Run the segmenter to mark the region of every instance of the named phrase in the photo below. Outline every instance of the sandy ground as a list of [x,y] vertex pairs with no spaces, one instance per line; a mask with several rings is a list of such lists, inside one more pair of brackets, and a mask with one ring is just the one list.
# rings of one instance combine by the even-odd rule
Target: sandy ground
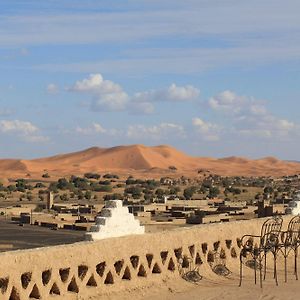
[[[263,288],[260,288],[259,283],[254,285],[254,275],[251,269],[246,271],[241,287],[238,286],[239,282],[239,276],[237,272],[233,273],[228,278],[213,276],[209,276],[210,278],[204,276],[202,280],[197,283],[190,283],[181,278],[177,279],[167,280],[160,284],[156,284],[140,289],[98,297],[92,298],[91,300],[101,299],[110,300],[150,300],[154,299],[161,300],[187,300],[185,299],[194,300],[238,300],[293,300],[300,299],[300,279],[298,282],[291,272],[292,268],[291,262],[288,268],[288,280],[286,284],[284,281],[284,273],[281,267],[278,273],[278,285],[277,287],[272,276],[271,270],[268,271],[266,280],[263,283]],[[282,261],[279,266],[282,267]]]

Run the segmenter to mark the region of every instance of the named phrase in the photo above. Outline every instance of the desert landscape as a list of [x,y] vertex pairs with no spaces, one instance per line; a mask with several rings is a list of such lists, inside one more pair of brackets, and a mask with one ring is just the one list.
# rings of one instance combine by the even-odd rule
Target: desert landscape
[[300,103],[299,99],[300,57],[300,0],[271,1],[203,0],[126,1],[72,0],[0,0],[0,300],[197,300],[300,300],[299,270],[300,228]]
[[115,172],[123,174],[138,175],[149,177],[164,174],[171,174],[191,176],[196,176],[200,173],[208,172],[219,175],[226,176],[269,176],[278,177],[286,175],[292,175],[300,173],[300,163],[284,161],[271,157],[267,157],[255,160],[239,157],[230,157],[217,159],[206,157],[192,157],[180,151],[173,147],[165,145],[151,147],[142,145],[131,145],[127,146],[118,146],[110,148],[103,148],[93,147],[82,151],[29,160],[19,159],[0,159],[0,172],[2,177],[31,177],[40,178],[44,173],[48,173],[56,177],[74,174],[83,174],[89,172]]

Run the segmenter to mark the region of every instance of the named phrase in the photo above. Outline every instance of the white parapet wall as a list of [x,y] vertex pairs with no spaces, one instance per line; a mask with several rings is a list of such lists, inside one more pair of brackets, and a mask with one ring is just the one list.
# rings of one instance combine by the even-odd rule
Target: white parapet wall
[[145,230],[144,226],[141,226],[139,220],[135,219],[133,214],[129,214],[128,208],[123,206],[122,200],[111,200],[106,202],[105,207],[100,211],[100,216],[96,217],[96,224],[90,227],[90,231],[86,233],[86,240],[92,241],[121,236],[137,234],[144,234]]

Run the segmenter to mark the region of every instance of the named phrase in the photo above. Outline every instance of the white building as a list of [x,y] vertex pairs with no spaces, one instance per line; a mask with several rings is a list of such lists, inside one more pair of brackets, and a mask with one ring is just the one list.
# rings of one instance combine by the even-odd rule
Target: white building
[[100,211],[100,216],[96,217],[96,224],[90,227],[90,231],[86,233],[86,239],[91,241],[114,237],[118,237],[127,235],[138,234],[143,234],[145,231],[144,226],[141,226],[138,220],[135,219],[133,214],[130,214],[127,207],[123,207],[122,200],[111,200],[106,202],[104,208]]
[[288,208],[286,208],[285,213],[288,214],[296,215],[300,214],[300,193],[298,193],[293,199],[293,200],[288,203]]

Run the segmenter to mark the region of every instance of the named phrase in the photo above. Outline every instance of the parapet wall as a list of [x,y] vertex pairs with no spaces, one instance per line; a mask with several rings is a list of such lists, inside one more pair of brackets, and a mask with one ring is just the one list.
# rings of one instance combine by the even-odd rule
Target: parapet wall
[[82,242],[70,245],[66,245],[27,250],[13,251],[0,254],[0,300],[54,299],[87,299],[93,297],[146,286],[182,275],[182,268],[199,268],[199,274],[210,274],[216,265],[224,264],[232,272],[237,272],[239,249],[239,238],[244,234],[258,234],[264,218],[256,220],[204,225],[152,234],[139,235],[108,239],[95,242]]

